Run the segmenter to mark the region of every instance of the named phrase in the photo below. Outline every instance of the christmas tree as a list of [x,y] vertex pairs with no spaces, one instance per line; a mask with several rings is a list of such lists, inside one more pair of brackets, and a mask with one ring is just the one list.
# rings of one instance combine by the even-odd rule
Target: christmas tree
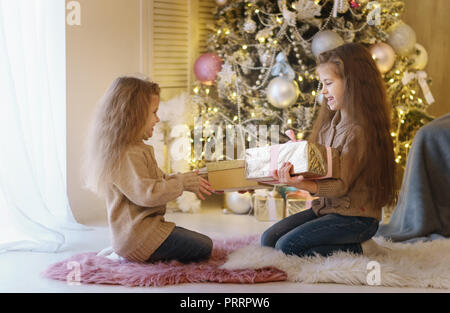
[[[214,138],[214,129],[232,127],[248,130],[242,143],[247,147],[258,138],[255,128],[259,125],[279,125],[279,142],[288,141],[284,131],[293,129],[298,139],[307,138],[319,108],[321,88],[319,78],[315,72],[317,56],[322,52],[338,46],[346,42],[356,42],[364,45],[370,50],[385,81],[392,112],[392,134],[396,158],[400,170],[404,168],[411,143],[417,130],[433,118],[425,111],[434,100],[428,87],[430,80],[423,70],[427,63],[427,52],[416,40],[415,31],[401,20],[405,5],[404,1],[382,0],[375,1],[359,0],[286,0],[270,1],[248,0],[217,0],[217,10],[215,14],[215,21],[208,39],[209,53],[199,56],[194,69],[198,80],[194,86],[192,100],[198,108],[198,114],[202,119],[203,142],[207,143]],[[192,166],[202,166],[201,157],[193,155]],[[218,161],[225,156],[217,152],[214,156]]]

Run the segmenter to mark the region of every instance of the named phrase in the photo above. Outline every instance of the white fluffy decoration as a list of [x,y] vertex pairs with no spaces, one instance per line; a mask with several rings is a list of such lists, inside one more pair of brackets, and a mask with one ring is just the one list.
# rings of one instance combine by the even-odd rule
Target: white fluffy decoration
[[251,194],[249,193],[242,194],[238,192],[226,192],[225,195],[225,201],[226,207],[236,214],[245,214],[249,212],[251,208]]
[[[179,145],[180,142],[190,142],[190,137],[188,134],[189,124],[193,121],[192,116],[192,112],[188,98],[188,93],[183,93],[167,101],[160,103],[158,113],[160,122],[155,125],[154,131],[152,136],[146,143],[153,146],[157,163],[161,169],[164,165],[164,142],[168,142],[168,147],[167,152],[170,154],[174,144]],[[183,192],[183,194],[173,202],[167,205],[168,209],[177,207],[184,212],[198,212],[202,204],[195,194],[188,192]],[[190,171],[188,160],[180,159],[173,155],[170,155],[170,168],[172,173],[181,173]],[[172,130],[176,129],[183,129],[183,127],[187,130],[183,132]]]
[[184,212],[191,212],[195,213],[199,211],[201,207],[201,200],[199,200],[195,194],[190,192],[184,192],[181,196],[176,199],[176,203],[177,203],[179,209]]
[[369,255],[357,255],[345,252],[338,252],[329,257],[318,256],[314,257],[301,257],[290,255],[286,255],[280,251],[267,247],[261,247],[258,241],[253,244],[239,249],[229,255],[227,262],[221,267],[228,270],[243,269],[257,269],[272,266],[286,272],[289,281],[305,283],[337,283],[351,285],[368,285],[368,275],[373,268],[368,268],[369,262],[374,261],[378,262],[380,266],[380,285],[391,287],[429,288],[450,289],[450,239],[443,239],[426,242],[408,243],[395,243],[388,241],[381,237],[377,237],[373,240],[380,246],[379,251],[390,251],[386,253],[376,253]]

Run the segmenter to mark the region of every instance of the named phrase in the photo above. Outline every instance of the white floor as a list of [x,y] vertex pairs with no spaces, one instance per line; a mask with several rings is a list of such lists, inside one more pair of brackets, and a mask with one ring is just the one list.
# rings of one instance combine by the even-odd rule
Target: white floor
[[[186,292],[201,293],[261,293],[287,293],[318,292],[322,293],[333,292],[349,292],[353,293],[366,292],[450,292],[445,290],[427,289],[392,288],[368,286],[351,286],[335,284],[318,284],[312,285],[287,282],[252,284],[218,284],[214,283],[196,284],[185,284],[155,288],[130,288],[121,286],[99,285],[70,285],[65,282],[50,280],[40,277],[39,273],[46,269],[51,264],[63,260],[77,253],[97,251],[109,246],[109,233],[106,225],[97,225],[93,231],[68,233],[66,245],[62,252],[55,254],[20,252],[13,252],[0,255],[0,292],[25,292],[29,293],[40,292],[50,293],[55,292],[83,293],[112,292],[147,292],[182,293]],[[166,220],[174,221],[177,225],[204,233],[214,238],[235,237],[235,236],[260,233],[273,223],[267,222],[259,222],[253,216],[229,214],[224,214],[219,207],[213,208],[203,208],[200,213],[195,214],[183,213],[170,213],[166,214]]]

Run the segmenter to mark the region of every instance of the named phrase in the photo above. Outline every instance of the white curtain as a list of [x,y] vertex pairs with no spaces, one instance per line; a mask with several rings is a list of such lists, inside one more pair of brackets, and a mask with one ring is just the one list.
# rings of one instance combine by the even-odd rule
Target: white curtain
[[83,230],[88,229],[74,221],[68,202],[66,188],[66,128],[65,13],[65,0],[0,0],[0,169],[0,252],[19,250],[46,252],[58,252],[65,242],[65,230]]

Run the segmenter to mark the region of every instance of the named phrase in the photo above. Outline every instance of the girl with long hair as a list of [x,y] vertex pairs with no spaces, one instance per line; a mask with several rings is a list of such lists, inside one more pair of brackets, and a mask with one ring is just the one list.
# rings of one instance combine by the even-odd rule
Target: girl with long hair
[[369,239],[374,236],[378,228],[383,206],[392,205],[396,197],[393,143],[390,133],[390,112],[383,80],[371,55],[364,46],[354,43],[348,43],[321,54],[318,59],[317,72],[323,85],[322,93],[327,105],[322,104],[320,111],[308,140],[337,149],[340,153],[340,177],[317,180],[305,180],[303,176],[292,176],[292,164],[286,163],[274,173],[274,178],[285,184],[307,191],[313,196],[319,198],[312,201],[312,207],[282,220],[265,231],[261,240],[262,245],[274,247],[286,253],[300,256],[317,254],[326,256],[338,251],[348,251],[359,254],[376,252],[375,242]]
[[152,146],[142,142],[153,135],[153,127],[160,121],[157,114],[160,98],[160,88],[156,83],[133,76],[124,76],[116,79],[106,92],[99,105],[91,130],[87,152],[86,173],[87,187],[106,199],[108,214],[108,220],[111,233],[113,250],[120,256],[135,262],[150,262],[164,260],[178,260],[182,262],[198,261],[209,257],[212,250],[212,242],[209,237],[177,226],[173,223],[165,221],[166,203],[179,197],[185,190],[195,193],[204,201],[203,194],[210,195],[212,191],[209,183],[195,172],[171,175],[164,174],[158,167]]

